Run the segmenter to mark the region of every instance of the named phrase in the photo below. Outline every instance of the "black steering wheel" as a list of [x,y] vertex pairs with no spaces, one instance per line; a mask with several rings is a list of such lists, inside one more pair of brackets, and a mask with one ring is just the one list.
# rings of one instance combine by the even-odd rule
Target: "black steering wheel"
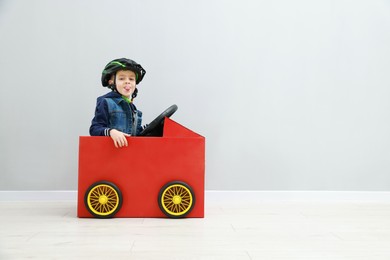
[[149,124],[148,124],[146,128],[142,130],[142,132],[137,136],[160,136],[160,138],[163,134],[164,118],[172,116],[176,111],[178,109],[177,105],[174,104],[168,108],[157,117]]

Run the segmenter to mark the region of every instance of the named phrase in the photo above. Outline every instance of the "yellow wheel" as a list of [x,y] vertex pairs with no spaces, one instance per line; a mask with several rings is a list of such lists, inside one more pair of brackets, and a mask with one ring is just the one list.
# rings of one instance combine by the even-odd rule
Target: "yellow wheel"
[[109,218],[115,215],[120,209],[122,205],[122,195],[120,191],[117,186],[110,182],[105,181],[97,182],[90,186],[85,194],[85,205],[90,213],[94,216],[100,218]]
[[175,181],[176,182],[171,182],[162,187],[159,193],[158,200],[159,206],[163,213],[167,216],[173,218],[181,218],[185,216],[190,213],[195,203],[195,197],[193,192],[190,186],[183,182]]

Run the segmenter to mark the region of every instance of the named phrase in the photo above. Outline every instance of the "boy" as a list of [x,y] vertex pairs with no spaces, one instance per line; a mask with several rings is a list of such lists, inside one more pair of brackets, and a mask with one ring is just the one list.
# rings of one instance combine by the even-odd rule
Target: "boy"
[[128,146],[126,137],[131,135],[136,136],[142,131],[141,121],[142,123],[142,112],[136,109],[132,101],[137,95],[138,90],[136,87],[142,80],[146,72],[141,65],[130,59],[123,58],[112,61],[106,65],[102,73],[102,85],[111,89],[111,92],[97,98],[97,103],[94,117],[90,129],[90,136],[110,136],[116,148]]

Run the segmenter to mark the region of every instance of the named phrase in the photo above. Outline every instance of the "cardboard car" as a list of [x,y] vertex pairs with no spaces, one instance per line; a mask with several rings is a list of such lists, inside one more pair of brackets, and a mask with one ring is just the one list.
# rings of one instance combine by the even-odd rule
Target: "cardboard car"
[[122,217],[160,217],[181,218],[185,217],[204,218],[205,147],[205,138],[169,118],[165,111],[157,119],[157,128],[151,124],[155,132],[159,132],[158,136],[151,135],[127,137],[128,147],[115,148],[111,138],[100,136],[80,136],[79,141],[78,197],[77,216],[81,218],[95,217],[99,218]]

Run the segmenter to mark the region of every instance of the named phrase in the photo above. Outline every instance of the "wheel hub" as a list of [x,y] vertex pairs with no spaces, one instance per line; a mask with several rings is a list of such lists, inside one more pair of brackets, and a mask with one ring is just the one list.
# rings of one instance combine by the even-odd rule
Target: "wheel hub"
[[178,204],[180,204],[182,199],[181,198],[180,196],[176,195],[172,198],[173,203],[177,205]]
[[108,202],[108,199],[106,195],[101,195],[99,198],[99,203],[104,205],[105,204]]

